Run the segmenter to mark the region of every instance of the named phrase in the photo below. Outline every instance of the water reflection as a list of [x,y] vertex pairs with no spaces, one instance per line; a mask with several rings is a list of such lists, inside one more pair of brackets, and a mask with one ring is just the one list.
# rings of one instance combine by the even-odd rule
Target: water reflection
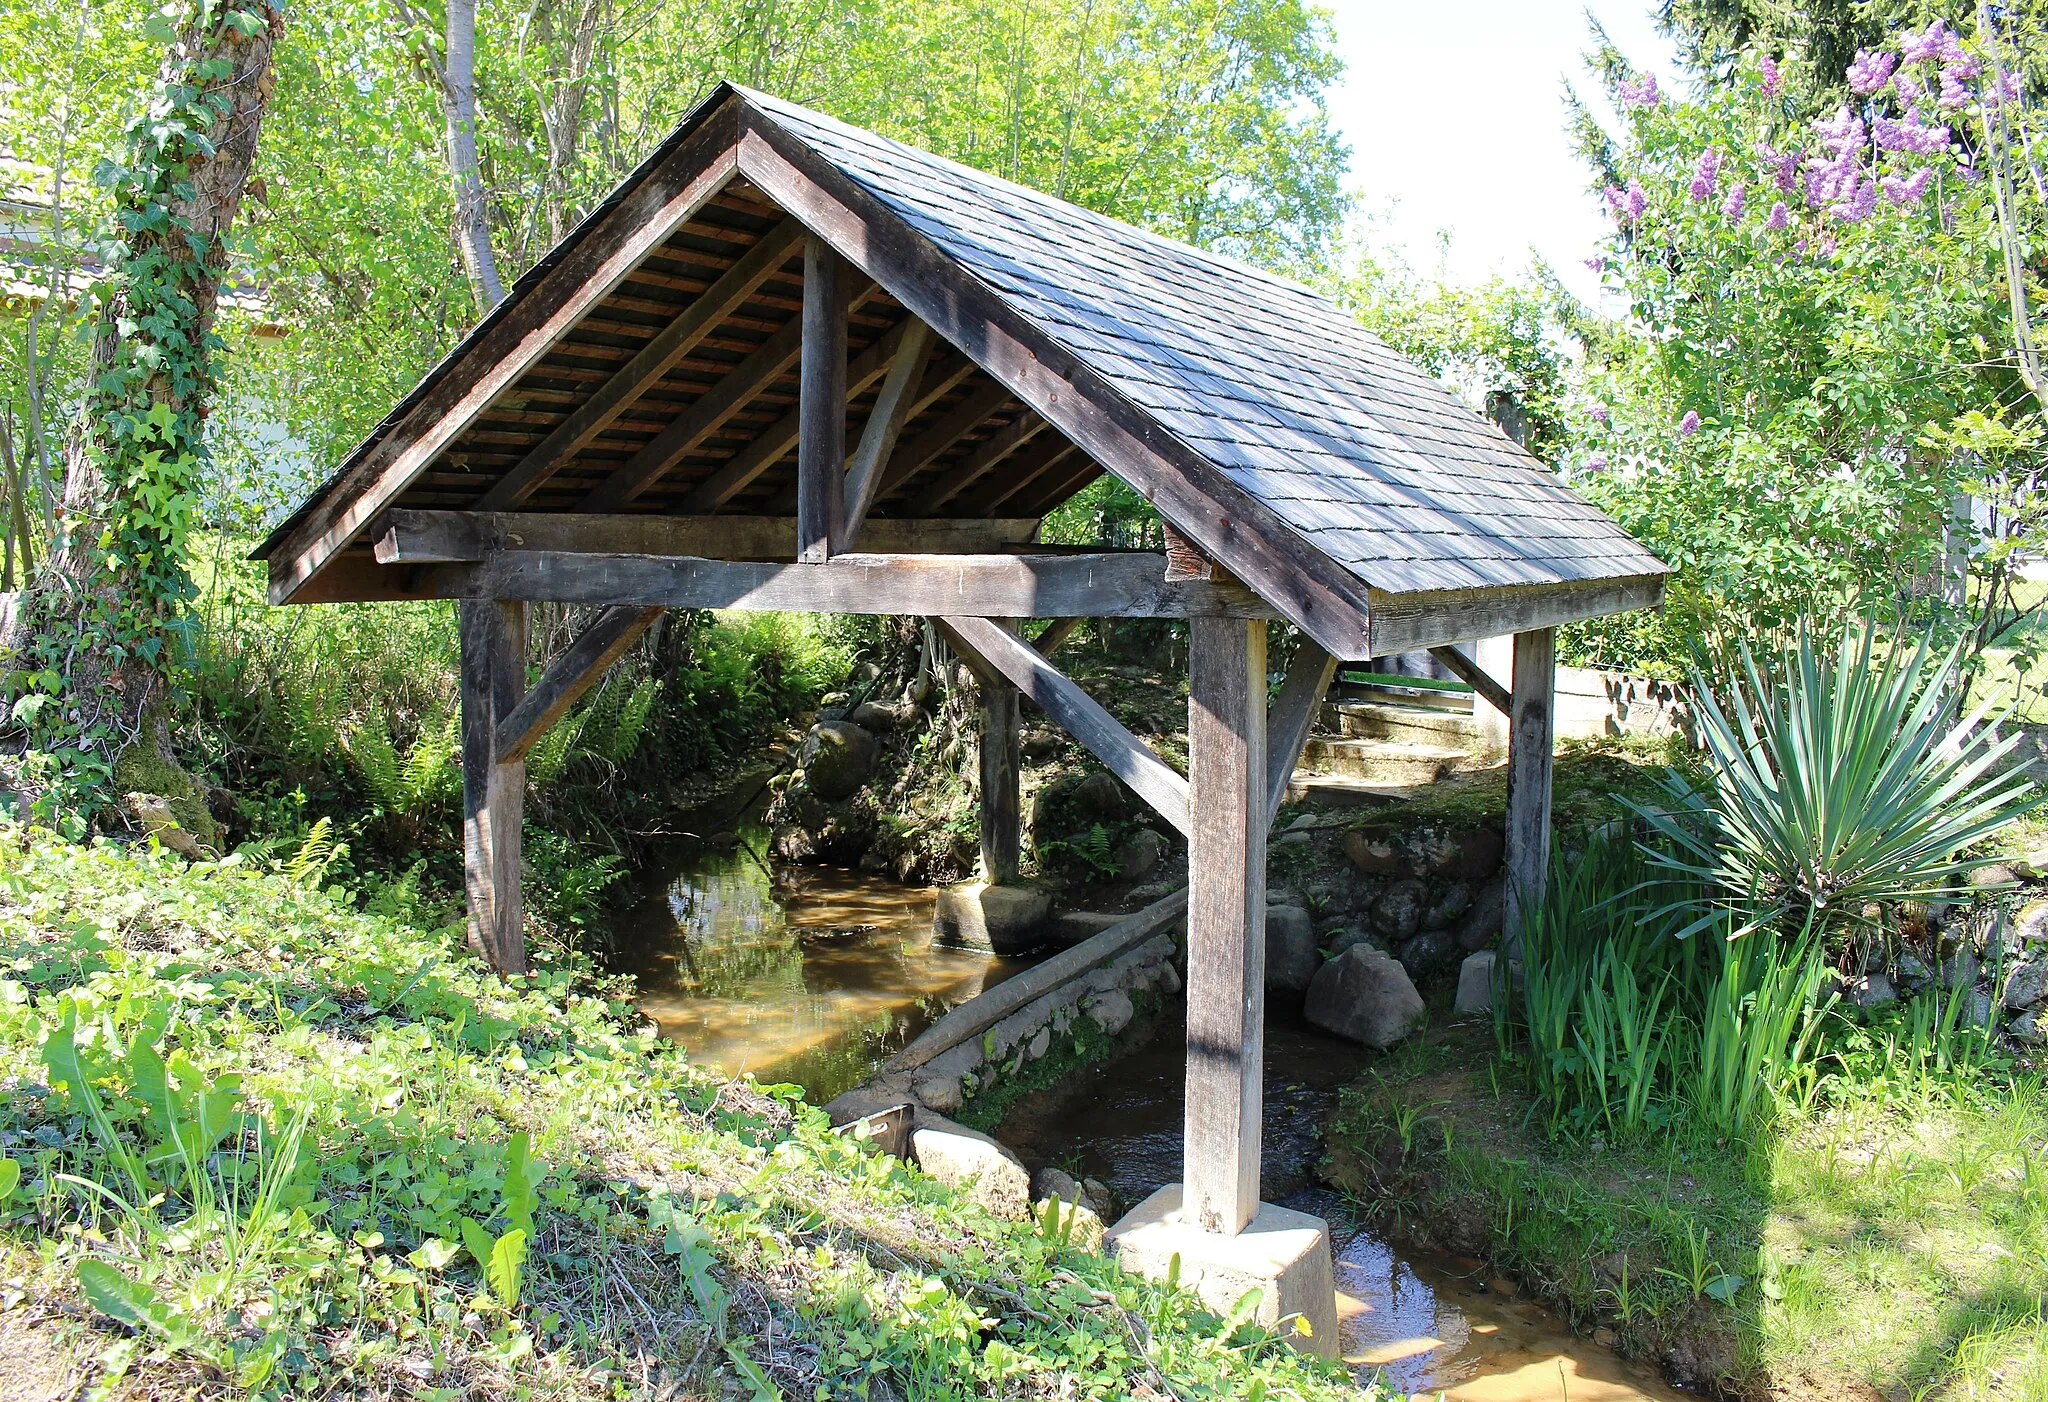
[[816,1104],[862,1082],[877,1064],[913,1039],[945,1011],[1026,965],[968,952],[932,948],[929,939],[934,893],[831,868],[788,868],[772,874],[762,859],[767,831],[747,828],[734,845],[681,852],[644,899],[620,918],[617,943],[620,967],[638,978],[641,1008],[700,1063],[733,1075],[748,1071],[764,1082],[794,1082]]

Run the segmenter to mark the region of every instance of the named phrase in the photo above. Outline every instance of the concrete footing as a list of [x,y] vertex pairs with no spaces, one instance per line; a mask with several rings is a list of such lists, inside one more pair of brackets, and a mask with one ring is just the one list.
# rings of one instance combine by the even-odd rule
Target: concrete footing
[[1244,1232],[1228,1237],[1211,1234],[1181,1219],[1182,1185],[1169,1183],[1121,1218],[1106,1234],[1105,1249],[1125,1269],[1152,1279],[1165,1279],[1175,1256],[1179,1258],[1178,1282],[1194,1290],[1209,1308],[1226,1315],[1250,1291],[1259,1290],[1262,1298],[1253,1319],[1269,1328],[1292,1315],[1305,1319],[1311,1333],[1288,1332],[1288,1336],[1299,1348],[1333,1358],[1338,1356],[1337,1318],[1331,1243],[1327,1223],[1317,1217],[1263,1202]]

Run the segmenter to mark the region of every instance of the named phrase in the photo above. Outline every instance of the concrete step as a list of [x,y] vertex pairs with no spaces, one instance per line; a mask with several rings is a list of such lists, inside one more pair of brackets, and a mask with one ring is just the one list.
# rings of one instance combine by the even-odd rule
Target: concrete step
[[1375,785],[1402,787],[1432,783],[1470,763],[1471,752],[1446,746],[1354,737],[1312,736],[1303,749],[1301,768],[1318,775],[1337,775]]
[[1309,803],[1332,808],[1383,807],[1407,801],[1428,792],[1426,786],[1381,784],[1343,775],[1316,773],[1298,768],[1291,776],[1285,795],[1285,803]]
[[1431,706],[1379,701],[1343,701],[1326,704],[1319,729],[1333,736],[1438,745],[1446,748],[1472,750],[1481,743],[1481,732],[1469,709],[1458,711]]

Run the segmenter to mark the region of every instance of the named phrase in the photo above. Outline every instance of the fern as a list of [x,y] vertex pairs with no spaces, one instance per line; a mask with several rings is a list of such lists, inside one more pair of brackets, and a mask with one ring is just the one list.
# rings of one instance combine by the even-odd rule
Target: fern
[[297,886],[316,888],[321,884],[329,868],[347,852],[346,846],[333,840],[331,819],[324,815],[315,822],[295,854],[285,865],[285,875]]
[[344,747],[372,801],[388,813],[409,816],[433,800],[451,793],[459,782],[459,712],[451,711],[438,727],[424,728],[409,750],[401,756],[383,719],[365,721],[350,731]]
[[459,791],[460,713],[452,708],[437,731],[431,733],[423,726],[420,736],[405,759],[401,773],[408,810],[435,798],[450,796]]
[[631,758],[637,748],[661,688],[660,682],[653,677],[643,677],[623,702],[616,717],[597,747],[606,757],[621,764]]
[[544,786],[553,782],[569,758],[591,714],[587,709],[574,717],[557,723],[529,751],[526,762],[528,778],[534,784]]
[[367,793],[376,804],[390,811],[403,811],[407,805],[402,801],[407,789],[403,765],[384,722],[380,719],[358,725],[349,732],[344,747]]

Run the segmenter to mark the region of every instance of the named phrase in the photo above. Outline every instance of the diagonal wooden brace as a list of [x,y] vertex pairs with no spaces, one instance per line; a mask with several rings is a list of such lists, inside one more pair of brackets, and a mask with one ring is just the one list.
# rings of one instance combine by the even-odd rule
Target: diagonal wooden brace
[[1057,670],[1040,652],[992,619],[949,615],[933,621],[977,671],[1008,680],[1100,759],[1120,779],[1186,837],[1193,829],[1187,781],[1081,688]]
[[1512,703],[1509,691],[1474,660],[1454,645],[1428,648],[1431,656],[1440,662],[1460,680],[1471,686],[1489,704],[1504,715],[1512,715]]
[[602,677],[608,669],[666,610],[656,607],[617,606],[609,609],[551,662],[545,673],[498,724],[496,738],[498,764],[521,763],[536,743]]
[[1291,662],[1279,695],[1272,701],[1267,724],[1266,821],[1269,827],[1280,807],[1293,771],[1337,669],[1337,659],[1304,635]]

